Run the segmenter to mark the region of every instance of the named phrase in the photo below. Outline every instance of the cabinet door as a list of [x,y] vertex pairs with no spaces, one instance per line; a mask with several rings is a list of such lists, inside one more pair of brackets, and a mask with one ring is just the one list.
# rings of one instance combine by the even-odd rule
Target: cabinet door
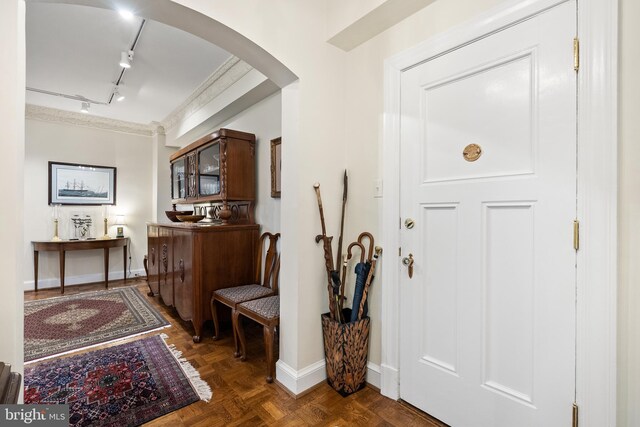
[[158,238],[158,227],[154,226],[147,226],[147,232],[148,238],[147,261],[148,273],[147,280],[151,290],[156,295],[159,291],[159,261]]
[[172,276],[173,272],[173,256],[172,235],[171,230],[163,227],[159,228],[158,247],[159,245],[159,282],[160,294],[165,304],[171,306],[174,304],[174,297],[173,280]]
[[219,143],[213,143],[197,151],[198,175],[198,192],[200,197],[212,196],[220,194],[220,147]]
[[171,179],[172,181],[171,196],[173,200],[182,199],[186,199],[187,195],[187,183],[186,162],[184,156],[171,163]]
[[173,280],[174,284],[174,304],[178,313],[183,320],[192,320],[193,314],[193,234],[188,231],[183,231],[173,230],[174,266]]

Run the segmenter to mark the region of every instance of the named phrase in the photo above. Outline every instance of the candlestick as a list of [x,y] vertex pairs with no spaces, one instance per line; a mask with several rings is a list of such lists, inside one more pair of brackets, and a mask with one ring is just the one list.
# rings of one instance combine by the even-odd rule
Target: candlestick
[[51,241],[59,241],[61,240],[58,235],[58,224],[59,220],[57,218],[55,219],[54,220],[54,235]]
[[104,228],[104,235],[100,238],[103,239],[108,239],[112,238],[108,235],[108,210],[109,206],[107,205],[103,205]]

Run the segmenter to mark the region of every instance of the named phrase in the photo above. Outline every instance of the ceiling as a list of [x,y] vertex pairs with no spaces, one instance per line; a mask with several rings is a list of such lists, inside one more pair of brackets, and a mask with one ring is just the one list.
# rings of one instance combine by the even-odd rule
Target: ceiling
[[[124,18],[116,11],[75,5],[39,3],[27,3],[26,24],[26,87],[74,96],[75,95],[107,103],[122,69],[119,65],[121,52],[129,50],[141,25],[142,17]],[[119,91],[126,98],[120,102],[113,99],[110,105],[91,104],[89,114],[97,116],[144,124],[163,120],[221,65],[231,57],[230,53],[191,34],[157,22],[147,20],[136,46],[131,68],[125,72]],[[80,112],[81,101],[26,90],[26,103],[75,112]]]

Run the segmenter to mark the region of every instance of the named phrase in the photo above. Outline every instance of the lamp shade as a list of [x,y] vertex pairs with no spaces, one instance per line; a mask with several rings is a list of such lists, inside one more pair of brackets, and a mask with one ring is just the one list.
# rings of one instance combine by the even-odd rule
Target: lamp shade
[[126,225],[125,220],[125,219],[124,215],[117,215],[115,221],[115,225]]

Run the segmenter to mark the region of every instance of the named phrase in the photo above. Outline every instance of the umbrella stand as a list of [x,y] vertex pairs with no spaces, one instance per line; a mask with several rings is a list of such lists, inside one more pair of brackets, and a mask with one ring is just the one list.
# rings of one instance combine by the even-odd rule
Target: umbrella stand
[[[359,309],[366,301],[369,286],[373,278],[373,270],[382,248],[375,247],[375,255],[373,255],[373,236],[368,233],[362,233],[357,241],[350,244],[342,264],[343,271],[342,278],[342,286],[346,281],[347,262],[353,257],[353,247],[359,247],[361,254],[356,267],[357,277],[353,305],[355,312],[348,308],[343,309],[339,305],[339,310],[348,323],[342,323],[328,313],[321,315],[327,378],[328,384],[344,397],[356,392],[366,386],[367,365],[370,329],[370,318],[362,314],[358,316]],[[369,239],[371,249],[367,251],[363,243],[363,236]],[[373,256],[371,260],[364,259],[367,252],[371,253]],[[341,288],[341,297],[345,289]]]
[[[327,382],[344,397],[363,388],[366,382],[370,327],[370,318],[362,311],[366,304],[368,289],[373,279],[373,273],[379,253],[379,247],[373,256],[374,240],[372,233],[364,232],[359,235],[357,240],[348,246],[348,255],[342,256],[342,248],[348,180],[346,170],[343,179],[343,188],[342,211],[337,256],[334,264],[332,248],[332,237],[327,235],[319,182],[313,185],[315,192],[319,211],[322,233],[315,238],[316,244],[322,241],[326,273],[329,312],[321,315],[321,319],[326,366]],[[355,245],[361,250],[360,261],[356,267],[357,274],[352,309],[348,308],[343,309],[346,278],[348,267],[348,262],[352,257],[352,250]],[[364,243],[368,239],[368,259],[365,259],[366,250]]]
[[[341,324],[330,317],[328,312],[321,316],[322,323],[327,379],[328,384],[344,397],[356,392],[364,387],[366,383],[367,365],[369,342],[370,318],[366,317],[357,321]],[[347,308],[344,312],[345,319],[349,319],[351,315],[351,310]]]

